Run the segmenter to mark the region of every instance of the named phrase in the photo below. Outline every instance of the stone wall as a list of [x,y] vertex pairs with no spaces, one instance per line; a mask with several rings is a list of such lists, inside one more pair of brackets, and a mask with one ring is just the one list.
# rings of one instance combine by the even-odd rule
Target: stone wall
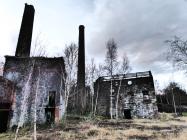
[[[106,77],[100,77],[95,83],[94,89],[95,93],[94,95],[96,100],[97,96],[97,90],[98,92],[98,97],[97,114],[99,115],[110,116],[110,115],[111,99],[112,101],[112,113],[115,117],[116,112],[116,108],[117,96],[118,94],[118,113],[119,117],[124,118],[125,116],[124,110],[130,110],[130,113],[133,118],[137,117],[140,118],[151,118],[157,115],[158,109],[157,110],[155,91],[154,87],[153,78],[151,74],[151,72],[144,73],[147,75],[136,75],[139,73],[136,73],[134,77],[132,74],[123,75],[119,76],[119,75],[112,77],[114,78]],[[111,94],[111,81],[112,83],[112,97]]]
[[0,103],[11,103],[13,99],[14,93],[14,85],[10,80],[3,78],[5,77],[0,76]]
[[[64,112],[64,81],[62,76],[65,74],[64,66],[64,62],[62,57],[55,58],[35,57],[20,57],[6,56],[6,61],[3,76],[11,81],[15,83],[16,97],[13,107],[13,113],[12,113],[10,126],[17,125],[19,121],[21,124],[28,123],[32,123],[33,121],[35,105],[35,98],[36,96],[37,115],[37,123],[46,123],[46,108],[49,108],[49,93],[52,92],[55,94],[55,106],[54,111],[55,117],[55,121],[59,121],[62,117]],[[36,95],[37,93],[37,98]]]

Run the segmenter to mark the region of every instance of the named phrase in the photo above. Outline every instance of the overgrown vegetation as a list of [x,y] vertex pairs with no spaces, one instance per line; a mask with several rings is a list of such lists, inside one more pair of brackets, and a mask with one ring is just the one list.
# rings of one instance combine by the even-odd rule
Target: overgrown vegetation
[[[163,113],[156,119],[143,119],[123,120],[125,119],[117,120],[114,119],[112,120],[97,116],[91,119],[90,116],[84,117],[86,116],[80,116],[68,115],[67,118],[66,123],[61,123],[57,125],[49,126],[37,126],[37,139],[40,140],[61,140],[59,139],[68,140],[80,140],[84,139],[95,140],[102,140],[100,139],[112,140],[116,139],[123,140],[127,139],[150,140],[157,140],[155,139],[164,140],[186,140],[187,134],[187,117],[179,117],[177,118],[173,117],[173,114]],[[32,140],[32,134],[33,128],[21,128],[19,135],[19,140]],[[5,140],[9,140],[14,138],[15,133],[9,131],[8,133],[4,133],[0,134],[0,139]]]
[[171,113],[177,111],[175,112],[180,115],[183,113],[181,112],[186,112],[187,110],[185,107],[187,104],[187,96],[186,92],[182,87],[181,89],[180,85],[174,82],[170,82],[166,88],[164,89],[163,90],[163,94],[159,94],[155,96],[157,96],[157,100],[158,108],[159,112],[167,112]]

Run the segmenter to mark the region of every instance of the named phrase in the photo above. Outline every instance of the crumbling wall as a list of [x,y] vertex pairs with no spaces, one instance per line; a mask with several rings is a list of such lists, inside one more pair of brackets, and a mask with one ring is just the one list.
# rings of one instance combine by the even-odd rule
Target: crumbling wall
[[14,91],[14,84],[10,81],[9,80],[4,78],[5,77],[0,76],[0,102],[3,103],[11,103],[13,99]]
[[16,101],[13,110],[13,114],[10,126],[17,125],[19,121],[23,124],[25,123],[29,123],[33,122],[34,113],[35,105],[35,98],[37,93],[36,103],[37,109],[37,123],[46,123],[46,109],[49,102],[49,92],[55,92],[55,121],[59,121],[62,117],[64,112],[64,93],[63,95],[64,87],[64,78],[63,76],[65,72],[64,67],[64,62],[62,57],[56,58],[51,58],[37,57],[29,58],[13,57],[7,56],[4,71],[4,77],[5,77],[15,83],[16,87]]
[[[114,116],[116,113],[116,106],[118,90],[119,90],[118,109],[118,113],[119,117],[123,118],[125,117],[124,110],[130,110],[130,114],[134,119],[135,117],[142,118],[152,118],[157,115],[158,111],[156,103],[155,89],[154,88],[153,80],[152,76],[148,77],[123,78],[122,82],[120,78],[116,78],[112,80],[112,98],[111,97],[110,98],[111,92],[111,79],[106,79],[102,77],[99,78],[96,82],[94,88],[95,93],[94,95],[96,100],[97,91],[98,91],[97,112],[98,115],[110,116],[110,100],[112,99],[112,106],[113,114]],[[121,81],[121,85],[120,87],[120,83]]]
[[151,79],[152,78],[139,78],[135,79],[132,79],[127,81],[127,82],[131,81],[132,83],[132,85],[124,84],[123,82],[122,90],[124,90],[120,92],[120,98],[119,103],[121,108],[117,109],[120,110],[119,115],[121,115],[121,117],[124,117],[124,109],[128,109],[132,111],[131,112],[132,117],[145,118],[152,118],[156,115],[158,111],[156,103],[156,99],[154,87],[153,82]]

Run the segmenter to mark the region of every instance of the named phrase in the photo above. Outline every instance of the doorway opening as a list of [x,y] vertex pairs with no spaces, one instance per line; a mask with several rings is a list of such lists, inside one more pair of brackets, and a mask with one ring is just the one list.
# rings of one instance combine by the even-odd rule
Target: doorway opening
[[0,133],[5,132],[8,128],[9,117],[10,109],[10,103],[0,103]]
[[46,122],[49,123],[54,123],[55,119],[55,108],[56,104],[55,106],[56,91],[49,91],[48,98],[48,103],[45,110],[46,116]]
[[129,109],[124,109],[124,118],[127,119],[132,119],[131,112],[131,110]]

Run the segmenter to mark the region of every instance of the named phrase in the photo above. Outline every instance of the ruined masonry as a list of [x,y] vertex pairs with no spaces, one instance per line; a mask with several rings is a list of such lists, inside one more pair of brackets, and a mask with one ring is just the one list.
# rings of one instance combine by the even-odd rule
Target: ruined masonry
[[111,110],[114,117],[116,116],[116,106],[117,104],[117,108],[118,116],[121,118],[131,119],[132,118],[152,118],[156,116],[158,112],[158,108],[157,108],[155,92],[154,86],[153,79],[152,75],[150,71],[145,71],[147,72],[130,73],[122,75],[115,75],[111,77],[108,76],[100,77],[97,79],[94,85],[94,92],[95,100],[97,100],[97,114],[100,115],[106,116],[110,116]]
[[64,85],[63,78],[64,66],[63,64],[64,62],[62,57],[56,58],[32,57],[22,57],[6,56],[6,61],[4,69],[4,77],[10,81],[15,84],[14,95],[14,102],[12,102],[12,108],[10,119],[10,127],[18,124],[19,121],[22,125],[25,123],[30,123],[33,121],[34,113],[35,100],[36,98],[37,114],[37,123],[41,124],[47,122],[58,122],[62,117],[64,110],[64,101],[63,97]]
[[0,132],[6,131],[7,128],[19,125],[20,126],[27,124],[32,124],[34,120],[34,114],[35,106],[36,104],[37,118],[37,124],[46,123],[54,123],[60,121],[64,113],[64,96],[65,84],[64,86],[65,70],[64,61],[63,57],[52,58],[42,57],[30,57],[30,51],[31,45],[34,16],[35,11],[32,5],[25,4],[25,7],[17,45],[15,56],[5,56],[5,63],[4,68],[3,77],[0,77],[0,120],[4,122],[0,124]]

